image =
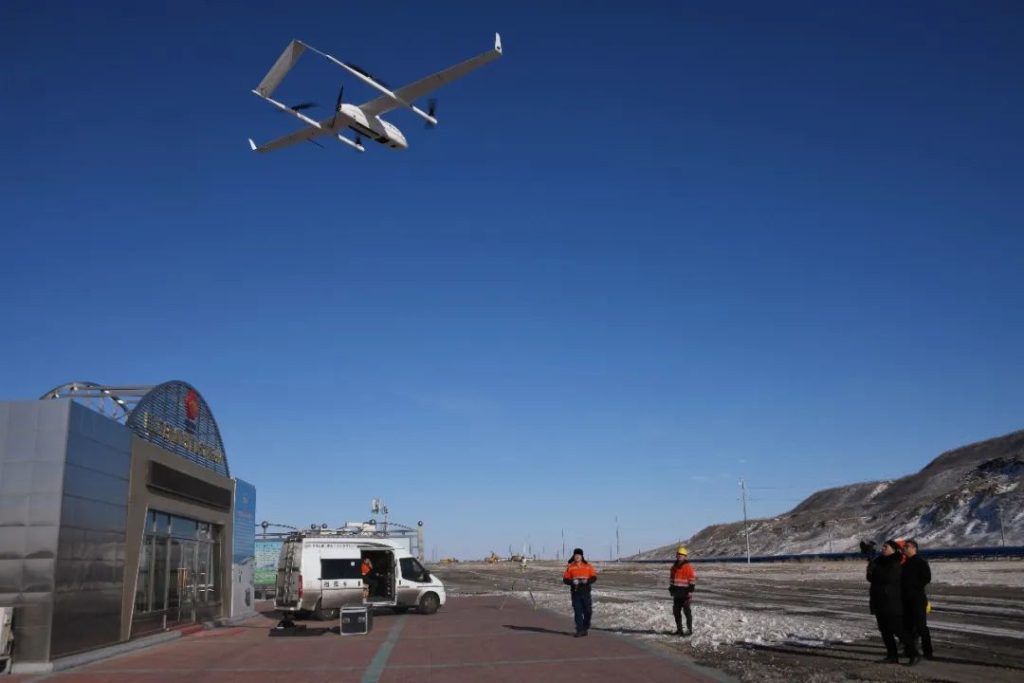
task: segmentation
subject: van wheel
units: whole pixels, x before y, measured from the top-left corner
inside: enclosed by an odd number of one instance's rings
[[[440,601],[438,595],[430,591],[421,597],[418,608],[420,613],[428,615],[436,613],[440,606]]]
[[[319,621],[329,621],[337,619],[339,616],[339,609],[334,609],[330,608],[324,609],[321,606],[321,602],[317,602],[317,607],[312,615]]]

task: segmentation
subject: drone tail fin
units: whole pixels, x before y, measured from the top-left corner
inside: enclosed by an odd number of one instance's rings
[[[305,45],[297,40],[292,40],[257,87],[256,92],[264,97],[269,97],[280,84],[288,73],[294,66],[306,49]]]

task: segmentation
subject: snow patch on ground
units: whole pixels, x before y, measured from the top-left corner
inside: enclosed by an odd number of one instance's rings
[[[865,499],[869,501],[873,499],[878,495],[883,492],[887,489],[892,485],[893,481],[885,481],[879,483],[868,495]]]
[[[717,649],[724,645],[743,643],[764,645],[794,643],[810,646],[823,646],[830,642],[853,642],[870,634],[861,625],[821,617],[750,611],[702,604],[695,600],[693,605],[694,635],[684,639],[697,648]],[[677,642],[683,639],[670,633],[675,630],[671,598],[634,602],[636,594],[632,592],[605,591],[594,595],[593,629],[611,631],[641,638]],[[534,592],[538,606],[572,617],[572,607],[567,593]],[[529,595],[523,591],[518,597],[529,600]]]

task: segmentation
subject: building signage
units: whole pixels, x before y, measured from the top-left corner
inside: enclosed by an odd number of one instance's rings
[[[224,475],[229,476],[228,464],[218,427],[208,406],[198,391],[185,382],[171,381],[156,386],[142,398],[129,415],[126,424],[135,434],[144,439]]]
[[[255,539],[255,563],[254,582],[256,587],[260,588],[271,587],[275,585],[276,575],[280,551],[283,545],[283,541],[278,539]]]
[[[183,447],[187,450],[209,460],[218,463],[224,463],[224,452],[218,448],[202,442],[192,434],[174,426],[167,422],[146,412],[142,416],[142,427],[149,435],[161,437],[165,440]]]

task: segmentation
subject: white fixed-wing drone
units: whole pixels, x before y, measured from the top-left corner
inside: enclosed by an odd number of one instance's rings
[[[496,33],[493,49],[461,63],[394,90],[390,89],[355,64],[343,62],[300,41],[293,39],[258,86],[252,92],[280,110],[293,115],[305,123],[307,127],[259,146],[250,137],[249,142],[252,151],[267,152],[300,142],[311,141],[324,136],[332,136],[361,152],[366,150],[361,142],[364,137],[396,149],[407,149],[408,144],[405,137],[397,127],[381,118],[382,114],[400,108],[407,108],[423,118],[429,127],[436,125],[436,101],[431,100],[426,112],[413,104],[415,100],[501,56],[502,50],[500,35]],[[380,92],[381,96],[360,105],[342,102],[343,86],[339,91],[333,115],[319,122],[308,117],[300,111],[315,105],[309,102],[288,106],[270,96],[306,50],[322,56]],[[355,139],[349,139],[340,133],[347,129],[354,131]]]

